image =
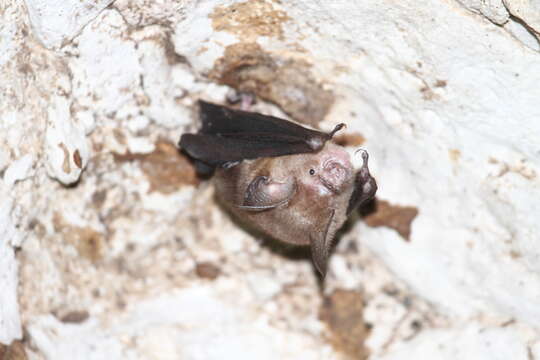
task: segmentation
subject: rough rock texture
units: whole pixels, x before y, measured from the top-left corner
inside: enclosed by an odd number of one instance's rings
[[[540,246],[540,120],[540,64],[537,2],[516,0],[490,1],[459,0],[273,1],[95,1],[90,4],[72,1],[1,1],[0,5],[0,283],[0,356],[17,359],[340,359],[344,357],[378,359],[540,359]],[[360,145],[370,151],[370,166],[379,184],[377,206],[353,217],[342,232],[324,281],[318,279],[305,250],[271,246],[237,226],[215,203],[211,184],[196,178],[188,160],[173,148],[182,133],[196,128],[196,99],[223,102],[231,87],[257,94],[256,110],[295,119],[328,130],[341,121],[349,125],[339,141],[353,151]]]
[[[538,37],[540,33],[540,2],[533,0],[503,0],[504,4],[512,15],[521,20],[526,27],[530,29]]]
[[[504,0],[459,0],[459,2],[469,10],[479,13],[494,23],[498,25],[504,25],[509,19],[510,15],[503,1]]]
[[[26,3],[28,14],[35,35],[47,48],[57,48],[71,41],[87,23],[96,17],[102,9],[109,5],[114,0],[98,0],[90,2],[85,2],[73,0],[28,0]]]
[[[17,220],[14,216],[18,209],[9,195],[5,185],[0,186],[0,193],[2,200],[0,207],[0,236],[1,240],[0,245],[0,275],[0,343],[8,344],[15,338],[19,338],[22,334],[19,313],[19,308],[16,295],[17,285],[17,264],[15,259],[13,247],[20,241],[21,234],[17,231]]]

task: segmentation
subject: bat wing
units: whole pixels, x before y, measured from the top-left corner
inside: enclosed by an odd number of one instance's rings
[[[326,275],[326,272],[329,255],[332,244],[333,235],[330,230],[334,220],[335,212],[332,208],[329,219],[323,230],[314,234],[310,235],[311,239],[311,248],[312,258],[316,268],[323,277]]]
[[[363,150],[362,156],[363,164],[360,170],[356,173],[353,193],[351,195],[347,209],[347,214],[349,214],[355,209],[374,197],[377,190],[377,185],[375,180],[370,174],[368,167],[368,155],[367,151]]]
[[[178,145],[194,159],[213,167],[249,159],[315,152],[321,149],[327,140],[331,139],[334,133],[344,126],[339,125],[329,134],[314,130],[308,129],[289,121],[275,117],[255,113],[236,110],[202,101],[199,101],[200,113],[202,127],[197,134],[183,134]]]

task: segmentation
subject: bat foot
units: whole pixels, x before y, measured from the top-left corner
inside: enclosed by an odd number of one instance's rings
[[[242,162],[240,161],[227,161],[229,162],[225,162],[222,166],[222,168],[227,169],[229,169],[235,166],[236,166]]]

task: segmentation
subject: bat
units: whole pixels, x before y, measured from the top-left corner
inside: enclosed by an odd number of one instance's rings
[[[275,239],[297,245],[310,245],[314,265],[321,275],[325,276],[329,254],[334,236],[352,211],[374,197],[378,187],[368,168],[368,152],[361,150],[363,165],[355,174],[349,155],[344,148],[331,142],[332,136],[346,125],[340,123],[329,133],[309,129],[287,120],[252,112],[237,110],[199,100],[200,115],[202,126],[197,134],[182,134],[179,144],[180,148],[191,157],[199,173],[212,174],[217,196],[229,211],[242,220]]]

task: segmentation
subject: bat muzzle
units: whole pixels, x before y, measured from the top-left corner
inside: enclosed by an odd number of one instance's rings
[[[339,161],[332,159],[328,159],[323,165],[323,172],[319,176],[321,182],[327,189],[336,194],[340,192],[343,188],[345,183],[349,181],[351,177],[351,169],[343,164]]]

